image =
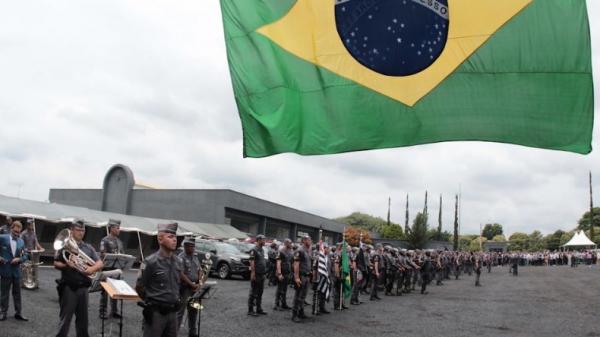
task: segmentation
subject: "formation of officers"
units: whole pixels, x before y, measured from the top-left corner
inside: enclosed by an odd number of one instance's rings
[[[343,243],[339,243],[334,247],[323,244],[325,258],[319,259],[319,252],[309,236],[303,237],[299,245],[293,245],[289,239],[284,240],[280,247],[275,244],[271,245],[270,250],[265,257],[265,236],[257,235],[255,247],[250,251],[250,275],[251,283],[248,304],[248,315],[255,316],[267,315],[262,304],[262,296],[266,280],[277,286],[273,311],[291,311],[291,319],[298,324],[308,317],[304,307],[308,305],[307,298],[312,286],[313,296],[312,311],[315,315],[330,314],[327,306],[328,298],[319,288],[319,260],[325,263],[333,294],[332,302],[334,310],[347,310],[345,298],[350,296],[350,305],[361,305],[361,295],[368,295],[371,301],[381,300],[380,291],[386,296],[400,296],[413,292],[419,285],[421,294],[428,294],[427,287],[433,280],[437,286],[443,285],[443,281],[453,278],[458,279],[463,272],[469,275],[475,274],[475,286],[481,286],[480,279],[482,267],[486,265],[490,272],[491,262],[489,255],[478,253],[458,253],[447,251],[419,250],[415,251],[395,248],[378,244],[374,247],[370,245],[361,245],[357,247],[347,246],[351,272],[351,287],[350,294],[343,294],[342,253]],[[292,307],[286,301],[286,292],[291,285],[295,291]]]

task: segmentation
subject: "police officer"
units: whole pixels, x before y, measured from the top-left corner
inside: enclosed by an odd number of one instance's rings
[[[146,258],[141,265],[136,284],[137,293],[143,301],[143,314],[144,318],[143,327],[143,337],[177,337],[177,313],[181,304],[180,294],[181,276],[183,269],[183,263],[174,253],[177,247],[177,223],[158,224],[158,238],[159,250]]]
[[[315,277],[312,268],[311,249],[312,239],[307,235],[302,238],[301,246],[294,252],[293,262],[294,281],[295,289],[294,304],[292,312],[292,321],[298,323],[303,319],[307,318],[304,312],[304,304],[308,291],[310,283]]]
[[[366,267],[364,260],[364,254],[361,248],[357,247],[352,247],[352,253],[350,256],[350,261],[352,273],[352,292],[350,304],[353,305],[358,305],[363,303],[359,299],[360,289],[362,289],[362,285],[364,278]]]
[[[21,234],[21,239],[24,241],[25,249],[29,254],[29,257],[32,264],[31,268],[32,268],[33,279],[37,281],[38,279],[38,268],[40,253],[46,250],[39,244],[35,231],[35,220],[32,218],[28,218],[26,221],[26,228]],[[23,277],[21,280],[22,286],[23,286],[24,281]]]
[[[421,294],[427,294],[426,288],[428,284],[431,280],[431,276],[434,268],[433,265],[431,258],[431,253],[430,251],[426,251],[424,257],[422,261],[421,272]]]
[[[0,235],[9,234],[10,234],[10,229],[13,221],[11,217],[10,216],[6,216],[5,222],[7,222],[2,226],[0,228]]]
[[[292,266],[291,266],[293,254],[293,249],[291,239],[285,239],[282,246],[278,252],[276,258],[276,269],[277,287],[274,310],[288,310],[292,309],[288,305],[286,300],[288,287],[292,273]]]
[[[188,315],[188,337],[198,337],[196,322],[198,310],[188,305],[188,300],[194,293],[200,289],[199,280],[200,282],[202,271],[201,264],[195,251],[195,240],[192,238],[187,238],[182,242],[183,250],[178,256],[181,260],[183,264],[183,270],[181,276],[181,300],[182,304],[177,315],[177,326],[180,327],[187,307]]]
[[[83,271],[78,270],[74,264],[70,261],[65,260],[63,254],[63,249],[57,250],[54,259],[54,268],[61,270],[61,278],[58,282],[57,290],[59,295],[60,317],[59,330],[56,337],[66,337],[69,335],[70,323],[74,314],[76,317],[76,335],[79,337],[89,337],[88,330],[88,318],[89,288],[91,285],[91,280],[89,276],[102,269],[103,264],[93,247],[82,240],[85,234],[85,228],[83,220],[76,219],[72,224],[70,228],[72,237],[76,242],[79,250],[87,255],[94,261],[94,265],[88,267]]]
[[[376,246],[376,252],[372,253],[371,260],[373,268],[372,280],[370,295],[370,301],[377,300],[382,300],[378,295],[378,288],[381,281],[383,275],[384,265],[382,259],[383,251],[383,247],[379,242]]]
[[[109,234],[100,241],[100,256],[103,260],[106,254],[124,254],[123,243],[118,237],[120,233],[120,227],[121,221],[119,220],[109,219],[107,226]],[[107,309],[108,296],[104,289],[101,289],[100,298],[99,316],[102,320],[107,318],[106,307]],[[117,300],[115,299],[111,299],[111,316],[114,318],[121,318],[121,314],[118,313]],[[114,270],[114,267],[108,267],[103,270]]]
[[[480,253],[475,256],[474,268],[475,266],[476,279],[475,286],[481,286],[480,281],[481,272],[482,266],[482,261]]]
[[[265,275],[267,272],[267,265],[263,249],[265,242],[265,236],[261,234],[256,236],[256,243],[254,248],[249,253],[251,280],[251,285],[248,302],[248,315],[253,316],[264,315],[268,314],[262,309],[262,296],[264,288]],[[254,309],[256,306],[256,312]]]

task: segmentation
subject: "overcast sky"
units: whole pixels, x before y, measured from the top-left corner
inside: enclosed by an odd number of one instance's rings
[[[112,0],[90,1],[47,0],[43,1],[4,1],[0,6],[0,194],[47,201],[49,188],[100,188],[105,173],[115,162],[130,166],[138,180],[165,188],[228,188],[327,217],[336,217],[359,211],[386,218],[388,195],[392,198],[392,221],[404,223],[405,195],[410,193],[411,217],[423,207],[424,191],[430,192],[429,210],[437,216],[439,194],[444,196],[444,228],[451,231],[453,218],[453,196],[462,190],[462,233],[478,233],[480,223],[495,222],[503,224],[506,232],[541,230],[544,234],[559,229],[572,229],[580,215],[589,208],[587,177],[589,169],[595,174],[596,205],[600,205],[600,149],[597,126],[594,131],[594,151],[588,156],[493,143],[458,142],[334,155],[306,157],[286,154],[260,159],[243,159],[240,121],[237,114],[227,64],[219,4],[217,0],[139,1]],[[594,53],[594,70],[600,69],[600,1],[588,1]],[[595,75],[596,101],[600,96],[599,78]]]

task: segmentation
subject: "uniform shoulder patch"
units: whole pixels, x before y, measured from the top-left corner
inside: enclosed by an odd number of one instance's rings
[[[300,251],[299,253],[298,251],[294,253],[294,260],[296,261],[300,260]]]

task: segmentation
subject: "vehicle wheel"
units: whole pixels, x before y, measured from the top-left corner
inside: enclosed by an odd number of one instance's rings
[[[225,279],[229,278],[230,274],[230,268],[228,264],[227,263],[223,263],[218,266],[218,275],[220,279]]]

